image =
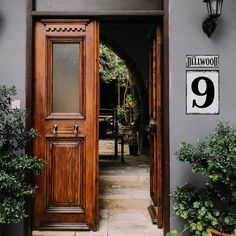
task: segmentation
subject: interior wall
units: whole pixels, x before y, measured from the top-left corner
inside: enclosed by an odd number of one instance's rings
[[[182,141],[193,143],[198,138],[202,138],[210,134],[215,127],[218,120],[231,121],[233,125],[236,125],[236,112],[235,105],[236,95],[235,91],[236,85],[236,67],[235,65],[236,51],[235,41],[236,37],[236,0],[230,0],[224,1],[223,6],[222,15],[219,20],[217,28],[210,39],[204,34],[201,27],[202,21],[207,17],[207,10],[205,5],[202,1],[190,0],[169,0],[169,51],[170,85],[169,89],[170,97],[170,187],[172,192],[176,186],[187,182],[191,182],[195,184],[201,184],[202,180],[199,175],[193,174],[189,165],[180,163],[176,159],[174,153]],[[220,115],[186,115],[185,111],[186,107],[186,69],[185,62],[186,54],[196,54],[207,55],[205,54],[219,55],[220,85]],[[171,229],[178,228],[183,230],[183,222],[171,212]]]
[[[21,107],[24,108],[25,106],[25,61],[26,39],[26,0],[1,0],[0,3],[0,73],[1,71],[0,80],[0,84],[10,86],[15,85],[17,89],[18,94],[15,98],[21,100]],[[23,224],[19,224],[17,225],[9,225],[3,227],[3,236],[14,236],[12,235],[23,236]]]

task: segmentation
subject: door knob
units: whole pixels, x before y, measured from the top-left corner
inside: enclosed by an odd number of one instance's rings
[[[145,129],[148,134],[153,136],[155,133],[156,135],[157,127],[155,124],[151,124],[147,126],[146,127]]]
[[[72,133],[77,134],[79,133],[79,126],[78,125],[74,125],[74,132]]]
[[[58,130],[58,125],[53,125],[53,134],[57,134]]]

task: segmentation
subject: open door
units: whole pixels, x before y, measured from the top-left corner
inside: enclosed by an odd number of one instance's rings
[[[42,175],[36,178],[36,183],[39,188],[34,201],[33,229],[44,230],[97,230],[98,218],[98,99],[98,39],[99,35],[97,22],[88,20],[42,20],[35,23],[34,73],[34,128],[39,132],[40,136],[34,143],[34,154],[39,158],[46,160],[46,164]]]
[[[150,175],[150,193],[153,204],[148,208],[153,222],[158,225],[158,229],[163,227],[163,199],[162,186],[163,182],[162,175],[162,132],[161,121],[162,117],[161,96],[161,50],[162,34],[160,26],[157,26],[154,36],[151,43],[150,58],[150,69],[149,92],[149,125],[147,128],[149,135]]]

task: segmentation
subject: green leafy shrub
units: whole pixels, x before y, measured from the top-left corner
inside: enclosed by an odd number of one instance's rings
[[[36,186],[27,183],[26,179],[32,175],[37,175],[41,173],[44,162],[41,160],[37,160],[36,158],[25,153],[25,150],[28,144],[33,138],[37,137],[37,132],[33,129],[27,130],[25,126],[25,113],[17,109],[11,109],[11,97],[16,95],[16,91],[15,87],[8,88],[5,86],[0,86],[0,224],[16,223],[20,222],[26,216],[25,209],[25,198],[34,195],[36,190]]]
[[[187,184],[177,187],[174,194],[175,200],[174,209],[175,213],[187,222],[187,226],[194,235],[211,235],[207,229],[213,228],[221,232],[230,233],[235,232],[236,226],[236,142],[236,131],[227,123],[220,121],[218,123],[214,133],[206,138],[202,141],[199,140],[195,146],[183,142],[176,153],[178,159],[182,162],[189,162],[194,173],[198,172],[208,178],[203,188],[197,188],[191,184]]]
[[[117,118],[120,123],[124,123],[125,121],[125,111],[123,106],[118,106],[117,109]]]
[[[124,60],[123,60],[117,55],[111,49],[105,45],[101,43],[100,42],[99,49],[99,67],[100,79],[108,83],[119,78],[120,78],[121,82],[121,85],[127,81],[128,77],[128,69],[126,65]]]

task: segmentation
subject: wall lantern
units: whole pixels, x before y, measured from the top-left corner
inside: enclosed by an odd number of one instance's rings
[[[214,31],[217,25],[217,20],[221,14],[223,2],[223,0],[203,0],[203,2],[205,2],[207,6],[208,14],[208,18],[205,19],[202,24],[202,28],[204,32],[205,33],[206,33],[209,38]]]

